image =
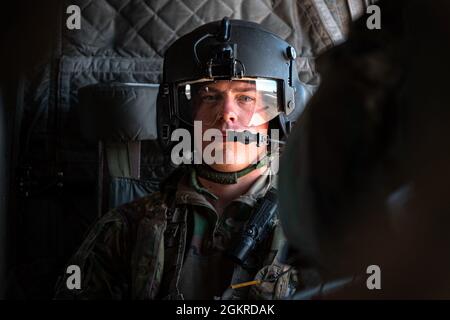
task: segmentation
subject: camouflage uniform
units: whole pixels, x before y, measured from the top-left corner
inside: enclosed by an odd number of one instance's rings
[[[275,255],[285,240],[278,225],[272,235],[253,252],[244,267],[233,263],[224,253],[233,243],[251,213],[256,200],[263,196],[274,184],[273,175],[264,175],[259,178],[247,193],[234,200],[219,217],[207,197],[212,196],[208,191],[200,186],[194,171],[190,167],[175,171],[161,187],[161,191],[114,209],[105,215],[93,226],[84,242],[68,264],[80,266],[81,272],[81,289],[69,290],[66,285],[67,274],[58,281],[56,297],[64,299],[174,299],[215,299],[274,299],[283,298],[293,293],[297,280],[297,272],[278,262]],[[254,286],[235,289],[228,288],[232,284],[271,277],[287,270],[277,279]]]

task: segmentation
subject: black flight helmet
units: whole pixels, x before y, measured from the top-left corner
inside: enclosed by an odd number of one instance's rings
[[[269,128],[280,128],[282,137],[288,134],[292,125],[303,109],[305,102],[305,91],[298,78],[295,62],[296,56],[295,49],[278,36],[262,28],[259,24],[246,21],[225,19],[209,23],[198,28],[174,42],[165,53],[163,72],[163,78],[158,97],[158,136],[164,149],[170,149],[171,133],[178,128],[190,129],[193,124],[195,116],[195,96],[199,90],[207,90],[208,83],[220,80],[245,81],[256,91],[258,99],[254,104],[243,103],[238,117],[242,125],[249,127],[256,126],[269,122]],[[216,117],[214,110],[211,110],[211,121]]]

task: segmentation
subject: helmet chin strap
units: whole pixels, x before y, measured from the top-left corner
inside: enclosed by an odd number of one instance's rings
[[[239,171],[233,172],[221,172],[216,170],[205,164],[196,165],[194,168],[198,176],[210,181],[221,184],[236,184],[238,181],[238,179],[244,176],[257,169],[261,168],[266,165],[269,161],[269,157],[265,156],[264,158],[259,161],[255,164],[249,166]]]

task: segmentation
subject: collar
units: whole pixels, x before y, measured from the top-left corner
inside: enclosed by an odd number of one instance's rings
[[[183,177],[180,179],[176,189],[175,200],[177,205],[192,205],[204,207],[217,214],[215,209],[208,199],[205,197],[217,198],[217,196],[212,193],[201,185],[196,174],[196,170],[191,167],[185,173]],[[232,202],[240,202],[253,207],[258,199],[264,196],[269,189],[276,186],[276,180],[269,166],[249,189],[246,193],[233,200]]]

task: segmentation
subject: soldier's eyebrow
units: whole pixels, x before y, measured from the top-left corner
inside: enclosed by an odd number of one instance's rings
[[[252,92],[256,91],[256,87],[254,86],[245,86],[247,87],[242,87],[234,88],[230,91],[237,92],[245,92],[254,91]]]

